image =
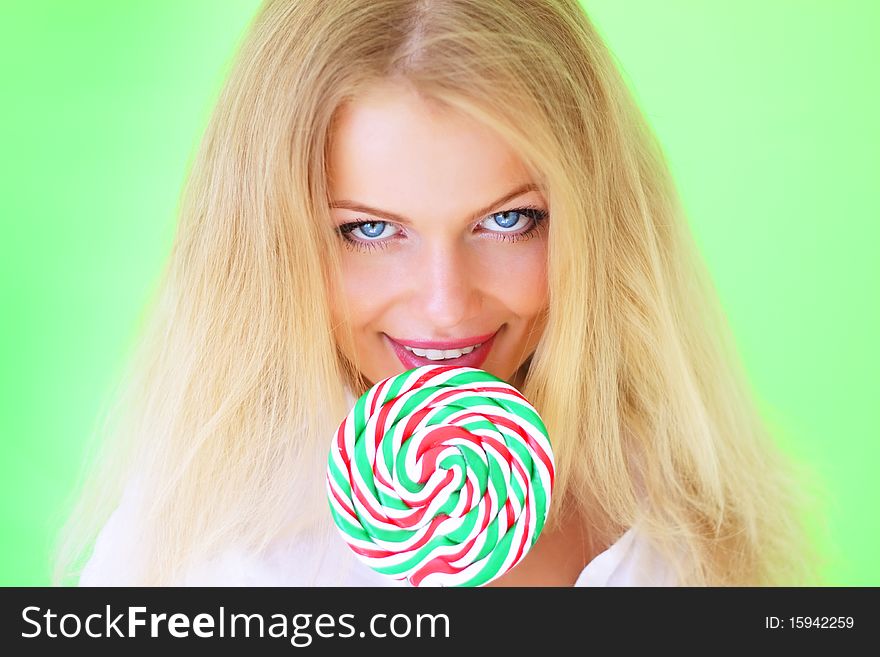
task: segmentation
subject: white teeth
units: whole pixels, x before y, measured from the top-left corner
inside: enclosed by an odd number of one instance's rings
[[[463,355],[470,353],[475,349],[481,346],[482,343],[460,349],[440,350],[428,349],[426,350],[403,345],[407,350],[418,356],[432,360],[443,360],[461,357]]]

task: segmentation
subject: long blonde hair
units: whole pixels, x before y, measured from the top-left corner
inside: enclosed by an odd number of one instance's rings
[[[337,109],[375,82],[396,78],[425,98],[490,126],[511,145],[545,188],[550,208],[548,325],[527,370],[523,391],[541,413],[553,439],[558,474],[553,504],[575,504],[587,519],[594,544],[606,545],[635,523],[676,568],[682,585],[808,584],[816,566],[803,522],[808,503],[800,472],[777,448],[755,406],[706,268],[699,257],[659,148],[594,27],[575,0],[269,0],[254,19],[213,113],[181,197],[178,234],[140,340],[96,444],[103,445],[58,544],[54,582],[65,583],[82,567],[98,529],[133,480],[139,483],[137,544],[144,558],[131,564],[132,584],[178,583],[186,569],[234,543],[257,553],[278,539],[313,532],[325,536],[329,522],[322,481],[330,435],[348,410],[345,387],[360,395],[366,384],[336,344],[351,337],[344,328],[331,326],[328,297],[339,278],[338,243],[328,212],[327,147]]]

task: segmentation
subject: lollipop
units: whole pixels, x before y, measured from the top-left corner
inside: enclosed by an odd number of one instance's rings
[[[546,520],[554,478],[554,462],[546,429],[536,410],[513,386],[484,371],[468,367],[428,365],[382,380],[360,397],[335,434],[329,454],[327,486],[331,512],[337,528],[358,559],[379,572],[418,586],[482,586],[517,565],[536,541]]]

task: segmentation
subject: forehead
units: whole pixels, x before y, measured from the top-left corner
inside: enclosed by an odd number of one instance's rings
[[[340,109],[334,124],[329,151],[330,188],[333,199],[356,199],[363,202],[373,201],[385,208],[391,204],[417,213],[422,205],[461,199],[468,201],[467,206],[529,180],[526,170],[518,157],[496,133],[466,116],[440,107],[425,100],[407,87],[390,83],[374,87]]]

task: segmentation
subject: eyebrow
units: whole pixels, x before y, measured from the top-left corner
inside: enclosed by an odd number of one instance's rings
[[[345,200],[331,202],[329,208],[338,208],[351,210],[365,213],[407,225],[411,223],[407,218],[392,212],[370,207],[353,201]],[[496,207],[508,201],[531,191],[540,191],[542,187],[533,183],[527,183],[516,188],[483,208],[476,211],[471,218],[478,218],[485,214],[487,214]]]

